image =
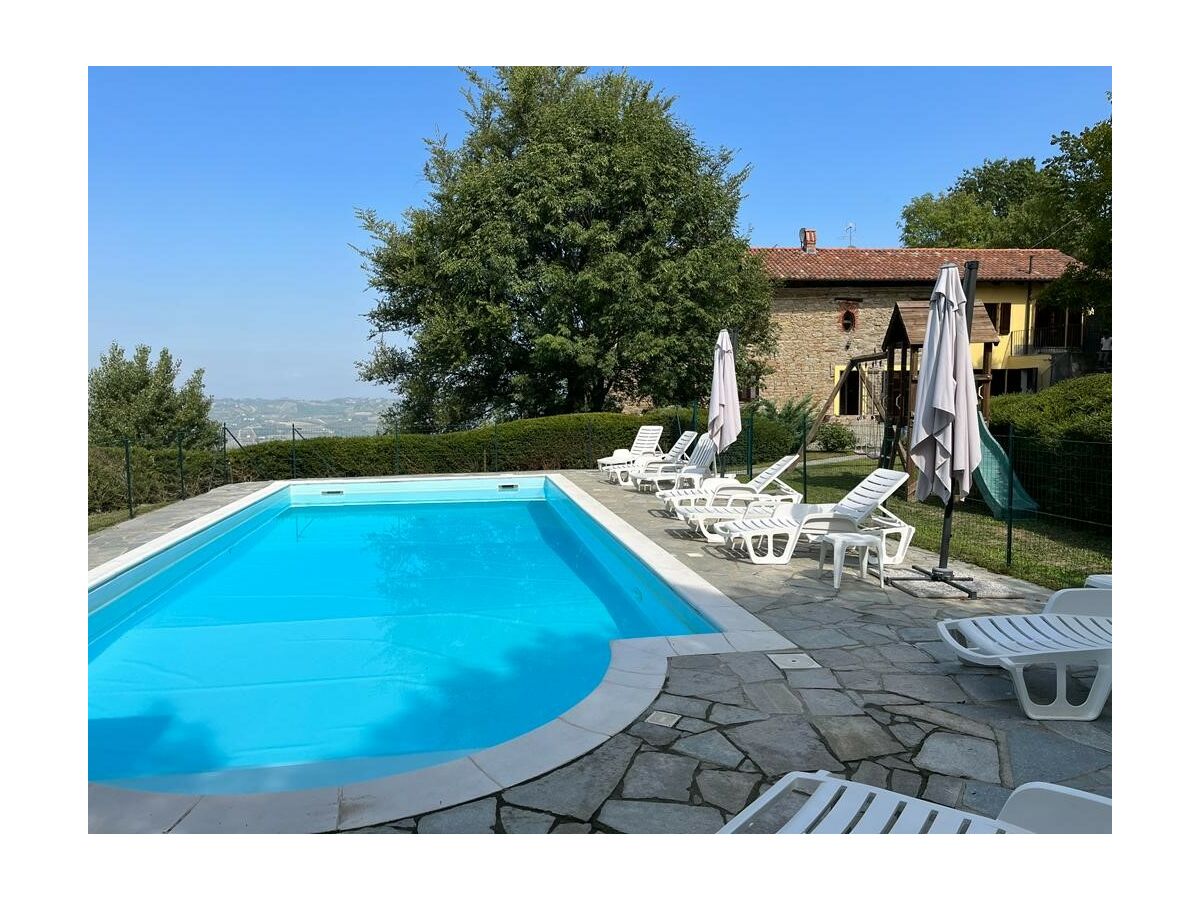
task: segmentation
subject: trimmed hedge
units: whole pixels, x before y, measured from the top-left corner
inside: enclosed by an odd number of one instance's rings
[[[666,408],[639,415],[612,413],[572,414],[509,422],[467,431],[438,434],[396,434],[367,437],[317,437],[295,441],[282,440],[229,449],[224,460],[220,449],[185,451],[185,485],[188,496],[226,482],[225,467],[229,467],[228,481],[287,479],[293,477],[292,456],[295,452],[295,477],[306,478],[593,468],[597,459],[631,443],[640,425],[659,424],[664,428],[661,444],[665,450],[692,422],[689,408]],[[133,449],[134,504],[160,502],[181,495],[177,451]],[[89,448],[89,513],[118,508],[126,504],[123,448]],[[784,425],[757,417],[753,424],[755,462],[771,462],[788,453],[792,438]],[[727,451],[726,464],[733,471],[744,470],[750,421],[746,415],[742,437]],[[697,412],[697,431],[705,429],[706,410]]]
[[[1036,439],[1048,444],[1055,444],[1064,440],[1112,442],[1112,374],[1094,374],[1066,380],[1036,393],[1002,395],[991,400],[991,423],[993,431],[999,434],[1006,433],[1008,424],[1012,423],[1015,433]]]
[[[1112,375],[1098,374],[1069,379],[1034,394],[1003,395],[992,400],[990,429],[1007,453],[1008,428],[1011,422],[1014,437],[1013,464],[1017,479],[1038,502],[1043,513],[1094,523],[1111,524],[1112,445]]]

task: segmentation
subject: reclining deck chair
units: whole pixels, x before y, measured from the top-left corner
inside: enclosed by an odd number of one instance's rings
[[[1047,834],[1106,834],[1112,832],[1112,801],[1105,797],[1054,784],[1035,781],[1021,785],[1010,795],[996,818],[965,812],[866,784],[842,780],[824,771],[788,773],[717,832],[731,835],[744,829],[794,834],[964,834],[1030,833]],[[798,788],[809,797],[780,827],[769,825],[755,829],[755,824],[772,822],[769,812],[783,794]]]
[[[645,454],[654,454],[659,452],[658,444],[663,430],[663,426],[640,426],[631,447],[627,449],[616,449],[612,455],[597,460],[597,468],[603,470],[605,466],[630,462],[634,459]]]
[[[666,454],[644,455],[626,463],[611,465],[605,467],[610,482],[629,485],[631,473],[641,471],[648,465],[652,463],[684,463],[688,458],[686,452],[697,436],[696,431],[684,431]]]
[[[650,462],[639,471],[630,473],[630,481],[638,491],[665,485],[677,487],[687,484],[695,487],[706,478],[711,476],[717,454],[716,447],[706,432],[700,436],[689,460],[685,463]]]
[[[811,540],[834,531],[871,531],[881,535],[885,551],[879,565],[902,562],[915,530],[881,506],[908,478],[908,473],[881,468],[875,470],[835,504],[792,503],[776,516],[754,517],[747,515],[743,518],[714,525],[711,531],[721,536],[727,546],[733,550],[740,542],[754,564],[784,564],[790,559],[801,537]],[[886,539],[890,534],[898,538],[898,546],[894,553],[887,552]]]
[[[744,518],[775,516],[784,505],[802,502],[803,495],[781,480],[781,476],[796,463],[799,455],[790,455],[782,458],[763,471],[753,482],[746,484],[716,484],[708,496],[698,502],[675,508],[674,514],[693,530],[701,533],[709,543],[722,543],[725,536],[716,534],[710,529],[718,523]],[[764,489],[774,481],[780,490],[770,494]]]
[[[961,659],[970,664],[1003,668],[1010,674],[1023,712],[1031,719],[1092,721],[1100,715],[1111,692],[1112,679],[1111,658],[1112,654],[1111,589],[1072,588],[1058,591],[1049,598],[1041,614],[984,616],[936,622],[939,634]],[[1054,699],[1048,704],[1036,703],[1029,695],[1024,673],[1028,665],[1049,664],[1055,667],[1056,691]],[[1097,670],[1086,700],[1078,705],[1071,704],[1067,697],[1067,666],[1096,666]]]
[[[773,471],[784,460],[780,460],[760,473],[748,482],[740,482],[733,476],[722,478],[715,477],[707,480],[704,484],[698,487],[661,490],[655,493],[657,498],[664,501],[666,511],[678,517],[680,510],[693,506],[705,505],[716,499],[716,503],[725,503],[726,497],[725,492],[744,492],[750,494],[763,494],[770,483],[780,478],[782,471]],[[780,480],[779,487],[786,492],[793,489]],[[796,456],[783,458],[795,460]],[[718,491],[724,495],[718,498]],[[790,467],[790,463],[783,471]]]

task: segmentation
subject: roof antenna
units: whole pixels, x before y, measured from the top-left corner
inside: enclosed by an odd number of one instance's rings
[[[851,222],[848,222],[844,230],[847,235],[848,241],[848,247],[853,247],[853,233],[856,227],[855,223]]]

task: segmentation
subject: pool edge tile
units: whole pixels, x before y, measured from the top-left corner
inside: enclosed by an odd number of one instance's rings
[[[570,724],[596,732],[609,737],[619,732],[637,718],[658,696],[661,686],[628,686],[606,679],[580,702],[562,714],[559,718]]]
[[[502,790],[547,773],[575,759],[605,742],[609,737],[557,718],[509,742],[470,755],[469,759]]]
[[[307,833],[333,831],[338,825],[340,801],[340,789],[335,787],[301,791],[229,795],[212,794],[203,796],[171,830],[171,834],[248,833]]]
[[[495,792],[503,787],[467,755],[438,765],[379,779],[342,786],[335,829],[342,830],[363,827],[457,805]]]
[[[203,797],[199,795],[181,795],[158,793],[143,793],[107,787],[96,783],[88,783],[88,833],[166,833],[188,814]]]
[[[797,649],[797,645],[773,630],[738,631],[732,631],[724,633],[736,652],[763,651],[777,651]]]
[[[735,648],[731,645],[726,636],[726,631],[709,634],[678,636],[668,639],[675,655],[696,655],[733,652]]]

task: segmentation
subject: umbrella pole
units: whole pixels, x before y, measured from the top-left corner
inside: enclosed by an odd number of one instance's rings
[[[942,530],[938,568],[934,570],[939,576],[943,574],[952,577],[954,573],[948,568],[949,558],[949,549],[952,532],[952,519],[955,497],[957,492],[953,492],[945,505]]]

